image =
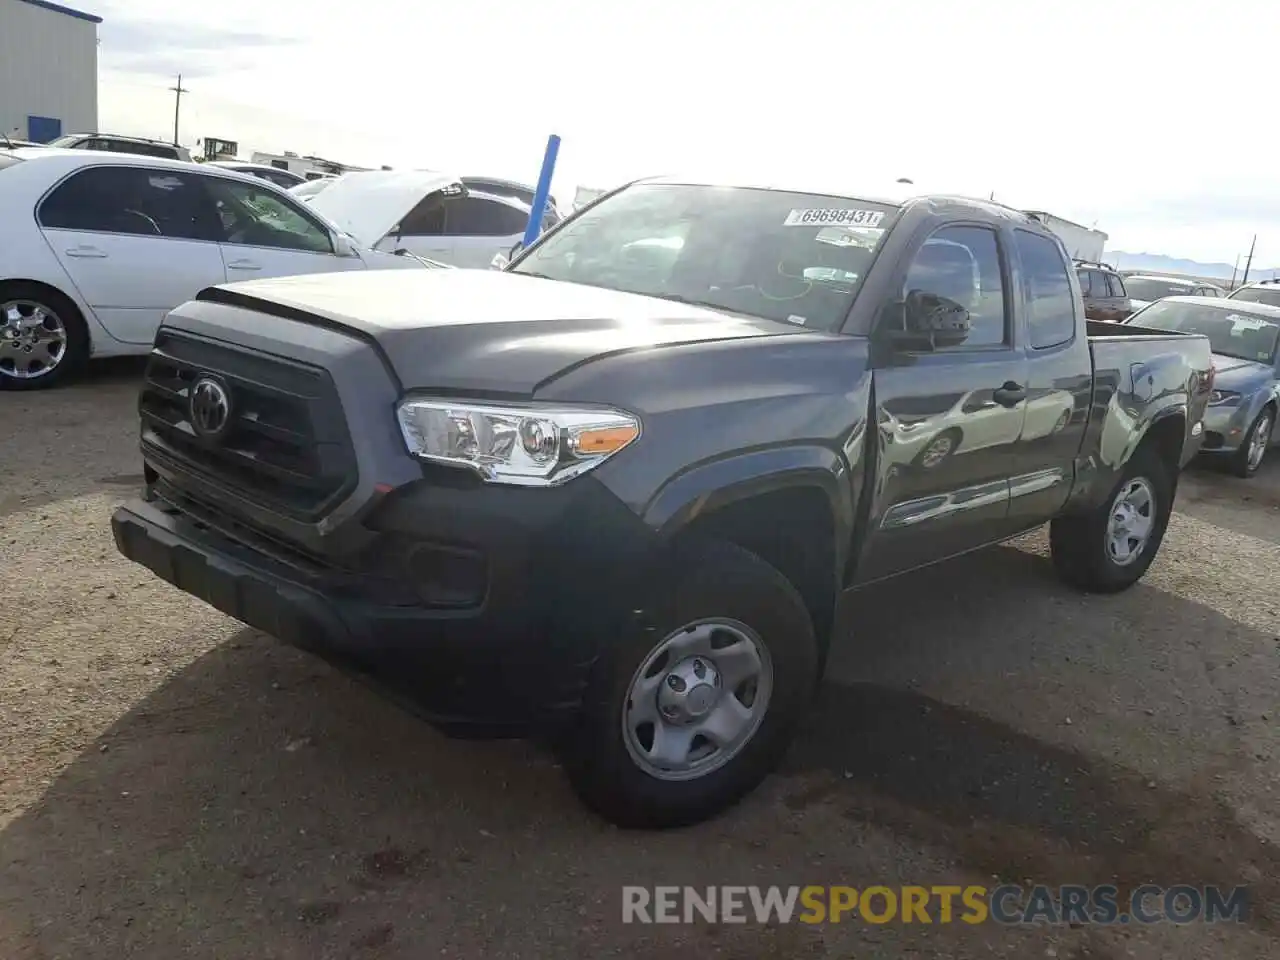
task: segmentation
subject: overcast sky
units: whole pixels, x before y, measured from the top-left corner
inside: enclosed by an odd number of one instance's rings
[[[121,132],[171,137],[174,73],[184,73],[181,142],[212,136],[239,141],[243,149],[313,153],[354,164],[409,166],[535,180],[548,133],[564,138],[554,191],[568,201],[576,185],[609,186],[640,175],[729,168],[847,183],[851,192],[910,176],[920,188],[978,194],[1054,213],[1109,232],[1110,248],[1230,262],[1259,234],[1258,262],[1280,261],[1280,171],[1270,150],[1269,121],[1254,107],[1274,89],[1273,10],[1254,0],[1130,2],[1016,3],[1011,0],[733,0],[593,0],[367,0],[344,4],[296,0],[64,0],[102,16],[100,126]]]

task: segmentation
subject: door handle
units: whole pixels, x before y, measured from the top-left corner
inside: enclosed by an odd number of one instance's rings
[[[996,403],[1006,407],[1012,407],[1026,399],[1027,392],[1025,387],[1012,381],[1008,381],[1001,387],[993,391],[993,398]]]
[[[249,270],[254,271],[262,269],[261,265],[253,261],[245,259],[226,262],[226,268],[234,270]]]
[[[65,252],[66,256],[73,258],[90,258],[99,259],[108,257],[107,253],[95,247],[87,246],[81,246],[68,249]]]

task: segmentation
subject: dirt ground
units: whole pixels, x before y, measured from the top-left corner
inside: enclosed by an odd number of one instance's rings
[[[1238,958],[1280,955],[1280,455],[1250,483],[1198,466],[1184,477],[1175,518],[1161,556],[1142,584],[1117,598],[1081,598],[1055,582],[1039,535],[870,591],[850,603],[823,698],[784,769],[731,814],[693,829],[659,834],[622,833],[597,821],[572,798],[552,757],[528,743],[451,741],[320,663],[222,617],[116,556],[107,522],[113,505],[133,495],[141,479],[135,436],[136,365],[111,365],[74,388],[38,395],[0,394],[0,958],[156,958],[690,957],[946,957]],[[1253,909],[1249,924],[1094,928],[939,925],[632,926],[620,923],[623,884],[994,884],[996,879],[1053,883],[1251,884]]]

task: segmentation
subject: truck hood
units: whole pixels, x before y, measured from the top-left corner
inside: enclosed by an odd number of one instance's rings
[[[813,332],[777,321],[743,316],[642,295],[491,270],[435,270],[374,271],[264,279],[216,287],[201,294],[199,299],[231,303],[288,321],[301,312],[323,324],[347,329],[378,344],[405,390],[443,390],[522,399],[559,374],[600,356],[681,344],[773,336],[812,336]]]
[[[347,173],[309,199],[309,206],[355,238],[366,247],[374,247],[429,194],[452,187],[462,189],[458,177],[433,171],[370,171]]]

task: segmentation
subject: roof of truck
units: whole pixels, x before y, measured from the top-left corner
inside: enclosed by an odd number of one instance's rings
[[[1035,220],[1025,211],[983,198],[947,193],[920,192],[913,184],[888,183],[869,181],[870,190],[851,186],[848,181],[830,182],[817,179],[777,180],[746,177],[718,177],[663,175],[639,179],[636,183],[659,183],[783,191],[859,200],[891,206],[902,206],[917,202],[960,207],[964,209],[978,210],[995,217],[1012,219],[1025,223],[1034,222],[1047,229],[1046,225]]]

